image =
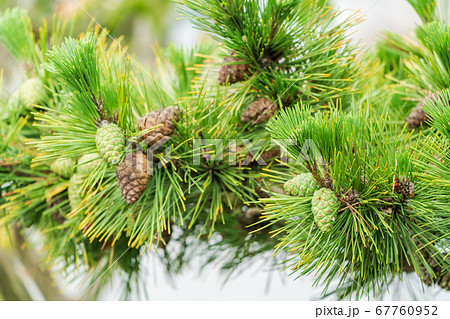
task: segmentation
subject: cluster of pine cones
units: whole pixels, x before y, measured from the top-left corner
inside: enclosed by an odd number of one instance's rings
[[[223,63],[220,68],[219,71],[218,81],[220,85],[232,84],[246,80],[246,77],[250,75],[250,68],[248,64],[245,64],[245,61],[236,57],[236,53],[230,52],[229,56],[225,57]],[[242,123],[250,123],[253,125],[260,124],[268,121],[278,110],[278,105],[274,102],[267,98],[262,97],[256,99],[248,105],[241,115],[241,119]]]
[[[117,124],[111,123],[105,123],[98,129],[96,141],[99,152],[104,159],[111,164],[116,165],[116,175],[123,197],[130,206],[135,203],[143,193],[150,178],[150,164],[146,154],[139,148],[130,150],[126,150],[125,145],[125,138],[121,128]],[[139,130],[143,132],[139,140],[144,142],[150,147],[157,145],[157,143],[172,135],[175,128],[175,122],[178,121],[178,108],[173,106],[165,108],[160,108],[149,113],[138,119]]]
[[[284,184],[284,189],[286,193],[293,196],[306,197],[312,197],[311,202],[311,206],[314,217],[314,221],[322,232],[326,232],[330,231],[335,221],[340,204],[338,199],[334,191],[328,188],[321,188],[311,173],[304,173],[295,176]]]

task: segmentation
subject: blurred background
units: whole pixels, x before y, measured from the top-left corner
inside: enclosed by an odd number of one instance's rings
[[[44,17],[50,22],[54,13],[58,12],[69,19],[76,15],[77,21],[76,28],[81,32],[93,19],[103,27],[109,30],[113,37],[125,35],[125,41],[129,46],[128,51],[146,66],[151,65],[154,55],[151,46],[158,42],[162,47],[169,43],[190,47],[203,40],[208,39],[207,35],[195,30],[187,20],[180,20],[174,4],[167,0],[59,0],[55,1],[43,0],[0,0],[0,9],[15,6],[28,9],[36,26]],[[164,267],[153,254],[147,254],[143,263],[145,268],[141,277],[141,286],[145,287],[147,295],[137,293],[141,289],[135,288],[136,293],[130,299],[172,300],[320,300],[321,287],[313,287],[314,277],[295,278],[289,275],[289,270],[282,271],[272,270],[262,257],[260,263],[244,266],[228,279],[214,266],[201,270],[205,256],[194,259],[189,268],[172,277],[168,276]],[[341,9],[358,10],[365,16],[366,20],[356,27],[353,36],[354,40],[371,45],[381,31],[386,29],[398,33],[409,34],[420,20],[413,10],[405,0],[335,0],[331,2]],[[43,300],[46,298],[36,283],[36,270],[43,277],[50,274],[42,270],[30,269],[16,250],[11,249],[5,233],[0,233],[0,284],[14,284],[14,277],[20,278],[32,300]],[[449,300],[450,293],[428,287],[421,288],[417,278],[414,274],[401,283],[396,282],[384,299],[389,300],[416,299]],[[19,87],[21,82],[25,77],[19,64],[0,47],[0,67],[3,71],[3,89],[11,93]],[[86,298],[80,284],[82,278],[70,282],[61,278],[54,278],[59,288],[49,293],[56,293],[60,299],[71,299]],[[98,300],[115,300],[120,298],[119,278],[115,278],[111,285],[101,290]],[[25,258],[39,258],[29,251],[30,256]]]

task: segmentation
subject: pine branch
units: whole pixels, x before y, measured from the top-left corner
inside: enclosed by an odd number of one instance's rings
[[[36,61],[37,57],[35,49],[36,45],[30,19],[26,10],[24,10],[17,8],[8,9],[3,12],[0,17],[0,41],[2,44],[11,54],[15,58],[20,62],[26,62],[31,63]]]

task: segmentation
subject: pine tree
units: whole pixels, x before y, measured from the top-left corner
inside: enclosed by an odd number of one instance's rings
[[[318,1],[183,0],[178,3],[182,15],[215,39],[192,49],[154,47],[156,62],[150,73],[139,66],[122,49],[123,38],[112,40],[106,31],[88,27],[82,35],[71,34],[65,23],[56,17],[50,30],[44,21],[36,41],[26,10],[8,9],[0,17],[0,43],[22,64],[28,78],[8,100],[1,99],[0,181],[3,189],[0,207],[5,213],[0,224],[42,233],[47,264],[67,273],[74,266],[83,270],[91,284],[100,276],[102,285],[112,278],[110,267],[123,275],[127,293],[139,276],[141,259],[146,250],[155,250],[170,272],[178,272],[196,255],[208,253],[207,267],[218,263],[230,276],[234,270],[274,250],[276,254],[268,262],[280,268],[290,265],[297,275],[315,274],[326,292],[342,298],[380,296],[395,276],[402,278],[405,272],[415,272],[423,283],[449,289],[448,232],[448,184],[449,102],[449,26],[441,19],[434,1],[410,1],[423,21],[412,40],[399,41],[400,35],[385,33],[372,50],[363,51],[347,36],[361,18],[354,14],[344,18],[341,12]],[[165,249],[175,243],[182,247],[178,254]]]

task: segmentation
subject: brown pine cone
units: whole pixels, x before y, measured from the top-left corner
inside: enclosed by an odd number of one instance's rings
[[[278,149],[271,149],[264,151],[261,155],[261,157],[266,163],[273,159],[278,157],[280,154],[280,150]]]
[[[246,109],[242,112],[241,117],[241,121],[244,123],[260,124],[267,121],[276,113],[278,109],[278,105],[266,98],[261,98],[254,101],[248,105]]]
[[[423,102],[422,100],[416,107],[414,107],[408,116],[406,120],[409,128],[414,129],[420,127],[420,124],[425,125],[428,119],[428,117],[426,113],[422,110]]]
[[[150,168],[145,154],[140,150],[134,152],[126,157],[120,165],[116,169],[116,174],[118,182],[122,192],[123,198],[131,205],[135,203],[143,193],[150,178]]]
[[[431,286],[433,284],[433,280],[428,270],[426,269],[424,264],[420,263],[420,264],[419,268],[422,275],[422,280],[427,286]],[[440,272],[438,268],[440,267],[436,267],[436,263],[433,258],[428,257],[426,260],[428,264],[433,270],[433,271],[439,279],[439,274]]]
[[[224,58],[223,64],[221,66],[219,70],[219,74],[218,81],[221,86],[227,83],[231,84],[243,81],[245,80],[245,75],[249,74],[249,64],[225,64],[228,63],[243,62],[243,60],[235,57],[235,53],[231,52],[229,56]]]
[[[243,206],[242,208],[242,212],[237,216],[240,226],[237,226],[241,229],[250,231],[254,229],[253,227],[247,227],[257,222],[258,222],[261,216],[261,209],[257,207],[251,207]]]
[[[156,110],[152,111],[141,118],[138,119],[139,130],[141,131],[146,129],[150,129],[156,127],[155,129],[145,134],[140,139],[143,140],[150,146],[160,141],[163,137],[173,135],[175,127],[174,122],[178,121],[178,106],[171,106],[166,108],[160,108]]]
[[[237,155],[236,157],[236,163],[232,166],[238,167],[247,166],[254,162],[256,163],[258,161],[262,160],[267,164],[272,160],[276,158],[280,155],[280,150],[275,148],[273,149],[267,150],[262,153],[258,158],[258,160],[256,160],[251,152],[248,152],[245,156],[245,157],[240,154],[238,159]],[[237,147],[236,152],[237,153],[242,152],[240,151],[244,148],[242,147]]]
[[[245,213],[245,219],[249,225],[255,223],[260,219],[261,215],[261,210],[257,207],[250,207]]]
[[[447,272],[441,277],[438,283],[440,287],[446,290],[450,290],[450,272]]]
[[[423,110],[423,106],[425,102],[429,99],[435,103],[436,104],[438,98],[438,94],[437,93],[433,93],[423,99],[418,103],[416,107],[412,109],[406,120],[409,128],[412,129],[419,127],[422,123],[422,125],[427,125],[427,121],[429,120],[427,113]]]

